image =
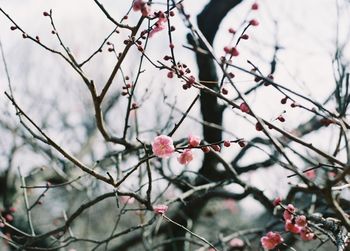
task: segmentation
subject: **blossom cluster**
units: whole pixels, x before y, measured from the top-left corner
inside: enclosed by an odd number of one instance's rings
[[[165,29],[165,25],[163,25],[167,22],[167,18],[164,12],[160,11],[156,12],[154,12],[154,17],[158,19],[154,25],[152,29],[149,34],[150,38],[151,37],[156,33]],[[133,11],[137,12],[140,11],[143,17],[149,17],[151,14],[151,9],[150,5],[143,0],[135,0],[132,7]]]
[[[283,214],[283,218],[285,222],[284,228],[286,232],[289,232],[295,234],[299,234],[301,239],[305,241],[309,241],[314,239],[315,235],[312,231],[308,226],[307,219],[305,215],[296,215],[296,209],[293,204],[288,204],[285,208]],[[282,236],[277,232],[270,232],[263,236],[260,241],[262,245],[265,249],[269,250],[273,249],[283,242]],[[273,202],[274,206],[280,205],[282,199],[278,198]]]
[[[295,213],[296,209],[295,208],[292,204],[289,204],[286,208],[283,214],[283,217],[285,221],[285,230],[292,233],[297,234],[299,234],[302,240],[306,241],[313,240],[315,236],[308,226],[307,221],[307,219],[305,215],[300,215],[296,216]]]
[[[172,138],[168,136],[164,135],[160,135],[156,137],[155,138],[152,144],[152,150],[155,156],[162,158],[166,158],[171,156],[175,151],[175,149]],[[191,134],[188,138],[188,148],[183,151],[178,157],[177,159],[180,164],[185,165],[189,164],[194,158],[194,155],[191,148],[193,148],[199,146],[200,142],[201,141],[199,137],[192,135]]]
[[[209,153],[211,150],[219,152],[222,150],[219,144],[223,143],[221,144],[226,147],[231,147],[231,142],[235,142],[239,144],[239,146],[244,147],[246,143],[242,139],[234,141],[225,140],[219,143],[212,144],[208,145],[200,145],[201,141],[200,137],[191,134],[188,138],[188,144],[185,148],[184,146],[176,150],[180,152],[180,154],[177,159],[180,164],[185,165],[189,164],[194,158],[193,148],[201,149],[205,153]],[[166,135],[160,135],[155,137],[152,143],[152,151],[154,155],[160,158],[168,158],[176,151],[172,138]]]

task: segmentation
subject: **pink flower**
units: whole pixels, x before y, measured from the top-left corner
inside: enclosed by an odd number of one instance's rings
[[[296,234],[301,232],[302,229],[303,228],[295,224],[293,224],[291,220],[286,220],[285,227],[285,231],[290,231],[288,232],[294,233]]]
[[[157,23],[163,23],[167,22],[167,19],[164,13],[165,12],[159,11],[158,14],[158,19]]]
[[[314,180],[316,177],[316,171],[313,169],[310,170],[306,172],[305,173],[305,174],[309,179]]]
[[[314,233],[313,233],[307,229],[305,228],[301,230],[300,235],[301,239],[305,241],[309,241],[314,239],[315,237]]]
[[[9,214],[6,214],[4,218],[7,220],[5,221],[12,222],[14,219],[13,215]]]
[[[152,144],[152,150],[155,156],[162,158],[170,157],[175,150],[175,148],[173,144],[173,140],[168,136],[164,135],[160,135],[156,137],[155,138]]]
[[[151,37],[156,33],[164,29],[165,29],[165,27],[164,23],[168,22],[167,21],[167,19],[164,13],[160,11],[158,14],[158,19],[155,25],[155,26],[151,31],[149,35],[149,37]]]
[[[192,147],[196,147],[200,144],[201,140],[198,136],[192,135],[191,134],[188,138],[188,144]]]
[[[147,4],[142,0],[135,0],[133,4],[133,7],[132,7],[135,12],[137,11],[141,11],[142,15],[146,17],[147,15],[148,17],[151,11],[150,6]]]
[[[168,206],[163,204],[158,204],[160,205],[155,205],[153,208],[154,212],[158,214],[162,214],[161,215],[165,213],[168,209]]]
[[[233,238],[229,243],[230,246],[233,247],[243,247],[244,245],[244,243],[241,239],[237,238]]]
[[[180,155],[178,158],[178,162],[183,165],[186,165],[193,160],[193,156],[194,158],[192,151],[189,149],[185,149]]]
[[[135,0],[133,4],[133,7],[132,7],[134,11],[140,11],[142,7],[144,4],[143,0]]]
[[[284,221],[285,220],[290,220],[294,217],[293,216],[288,210],[285,210],[283,214]]]
[[[288,204],[287,208],[284,212],[283,214],[283,218],[286,220],[292,220],[294,216],[293,215],[294,211],[295,213],[295,208],[292,204]]]
[[[277,246],[284,241],[280,234],[277,232],[270,232],[265,236],[263,236],[260,240],[263,247],[269,250],[273,249]]]
[[[165,30],[165,25],[161,23],[159,24],[158,25],[158,21],[154,28],[150,31],[149,36],[150,37],[151,37],[156,33],[163,30],[164,28]]]
[[[150,15],[151,11],[151,9],[149,5],[148,4],[144,4],[141,9],[142,16],[146,17]]]
[[[119,196],[120,201],[124,204],[133,204],[135,202],[135,198],[130,196]]]
[[[15,213],[17,210],[17,208],[15,207],[10,207],[9,210],[11,213]]]
[[[307,220],[305,216],[303,215],[299,215],[301,216],[297,216],[295,221],[297,225],[301,227],[305,227],[307,224]]]
[[[294,213],[296,209],[295,208],[293,204],[288,204],[287,206],[287,210],[292,213]]]

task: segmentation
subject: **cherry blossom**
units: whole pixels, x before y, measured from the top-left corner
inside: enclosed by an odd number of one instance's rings
[[[132,7],[135,12],[137,11],[141,11],[142,15],[146,17],[147,15],[148,17],[151,11],[150,6],[142,0],[135,0]]]
[[[156,33],[166,28],[165,24],[167,21],[167,19],[164,13],[160,11],[159,13],[158,11],[158,19],[156,23],[154,28],[153,28],[149,34],[149,37],[151,37]]]
[[[160,135],[156,137],[155,138],[152,144],[152,150],[155,156],[162,158],[165,158],[170,157],[175,150],[175,148],[173,144],[173,140],[168,136],[164,135]]]
[[[168,206],[163,204],[158,204],[160,205],[155,205],[153,208],[154,212],[158,214],[162,214],[161,215],[165,213],[168,209]]]
[[[188,144],[192,147],[196,147],[200,144],[201,140],[198,136],[194,135],[190,135],[188,138]]]
[[[300,236],[302,240],[307,241],[313,240],[315,238],[315,234],[308,230],[309,229],[303,228],[300,233]]]
[[[141,9],[142,16],[146,17],[150,15],[151,11],[151,9],[149,5],[148,4],[144,4],[142,8]]]
[[[273,249],[277,246],[284,241],[280,234],[277,232],[271,232],[271,231],[267,233],[267,235],[262,237],[261,240],[260,240],[263,247],[269,250]]]
[[[309,179],[314,180],[316,177],[316,171],[313,169],[310,170],[306,172],[305,173],[305,174]]]
[[[135,198],[130,196],[119,196],[120,201],[124,204],[133,204],[135,202]]]
[[[293,215],[294,211],[295,213],[295,208],[292,204],[288,204],[287,208],[284,212],[283,214],[283,218],[286,220],[292,220],[294,216]]]
[[[183,165],[186,165],[193,160],[194,157],[192,151],[189,149],[185,149],[180,155],[178,158],[178,162]]]
[[[242,240],[238,238],[233,238],[229,243],[230,246],[233,247],[243,247],[244,245],[244,244],[243,240]]]
[[[133,4],[133,7],[132,7],[134,11],[140,11],[142,7],[143,3],[144,4],[143,0],[135,0]]]
[[[297,216],[295,221],[297,225],[301,227],[305,227],[307,224],[307,220],[305,216],[303,215],[299,215],[301,216]]]
[[[285,221],[285,231],[300,235],[301,239],[307,241],[315,239],[315,235],[309,227],[308,229],[307,223],[307,219],[305,215],[295,215],[296,208],[291,204],[288,204],[283,214],[283,217]]]
[[[285,225],[285,231],[290,231],[288,232],[294,233],[296,234],[301,232],[302,229],[303,228],[295,224],[293,224],[291,220],[286,220]]]
[[[159,23],[158,25],[158,21],[157,23],[154,28],[153,28],[149,34],[149,37],[153,37],[154,34],[165,29],[165,25],[163,23]]]
[[[7,220],[5,221],[11,222],[15,219],[14,218],[11,214],[6,214],[4,218]]]

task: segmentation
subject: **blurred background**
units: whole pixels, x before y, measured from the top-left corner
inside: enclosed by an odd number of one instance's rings
[[[16,211],[13,215],[15,221],[23,222],[26,216],[19,172],[29,186],[64,183],[76,179],[72,184],[49,190],[41,197],[46,188],[28,189],[29,204],[34,204],[40,196],[40,201],[31,212],[36,230],[43,233],[65,223],[64,215],[73,213],[82,203],[111,190],[109,186],[86,175],[50,147],[33,138],[20,124],[14,108],[3,92],[10,92],[9,80],[17,103],[52,139],[84,163],[120,175],[138,162],[138,156],[134,154],[114,154],[125,149],[118,145],[106,142],[96,128],[93,104],[88,90],[78,74],[61,58],[27,39],[23,39],[21,31],[9,29],[13,25],[5,15],[0,14],[0,37],[2,52],[0,67],[0,186],[0,208],[14,207]],[[336,113],[337,103],[333,95],[340,72],[348,69],[350,54],[349,46],[350,4],[349,0],[316,0],[298,1],[258,0],[259,10],[252,12],[251,7],[255,1],[244,0],[227,14],[220,25],[213,46],[217,57],[224,56],[224,47],[231,43],[230,27],[242,32],[247,20],[255,19],[259,21],[259,26],[248,28],[249,39],[239,43],[239,57],[233,59],[233,63],[250,71],[249,59],[264,74],[269,74],[272,60],[276,62],[274,81],[311,99]],[[81,62],[88,58],[115,28],[93,1],[81,0],[70,1],[66,0],[0,0],[0,7],[28,34],[39,37],[41,42],[55,50],[62,51],[48,18],[42,12],[51,10],[57,32],[74,56]],[[160,71],[147,61],[143,64],[134,101],[141,106],[131,113],[127,139],[137,144],[137,138],[149,144],[156,134],[166,134],[175,122],[179,120],[199,91],[194,88],[185,91],[177,78],[168,79],[166,71]],[[83,213],[72,229],[76,237],[100,240],[109,236],[113,230],[115,219],[120,218],[122,227],[140,223],[142,210],[136,202],[124,204],[112,197]],[[212,201],[207,205],[197,229],[204,235],[209,235],[207,226],[218,225],[214,229],[238,230],[239,226],[253,226],[265,209],[255,199],[248,197],[237,202],[229,199]],[[249,104],[258,115],[273,123],[281,113],[286,118],[284,123],[276,123],[285,130],[291,132],[314,116],[311,112],[281,104],[280,100],[285,97],[271,87],[259,88],[247,96]],[[105,117],[106,125],[111,134],[120,136],[123,131],[128,99],[121,95],[125,77],[136,78],[141,53],[132,46],[103,104],[103,109],[108,110]],[[245,173],[241,176],[246,182],[264,191],[269,198],[284,197],[289,190],[289,184],[298,181],[286,177],[291,172],[276,165],[272,165],[268,168]],[[223,139],[233,140],[243,138],[248,142],[256,136],[255,122],[233,109],[226,109],[223,118]],[[102,51],[83,66],[84,71],[94,82],[99,93],[116,63],[116,55],[108,50],[109,46],[104,45]],[[189,32],[181,15],[176,14],[170,23],[177,28],[172,34],[177,59],[188,66],[195,77],[198,73],[195,56],[186,37]],[[338,130],[330,126],[308,133],[304,138],[326,152],[332,152],[338,141]],[[184,139],[190,134],[202,136],[202,123],[200,107],[198,102],[173,136],[174,140]],[[170,54],[167,31],[160,31],[148,40],[147,55],[155,62]],[[192,178],[201,166],[203,155],[202,151],[195,151],[195,160],[185,167],[179,167],[176,158],[165,159],[161,164],[169,175],[178,175],[185,170]],[[155,174],[153,192],[159,203],[175,198],[182,193],[165,181],[160,174]],[[121,20],[131,7],[131,1],[100,0],[102,4],[116,20]],[[240,161],[241,166],[264,160],[271,150],[269,145],[251,149]],[[292,160],[302,169],[307,169],[310,164],[292,151],[299,151],[317,161],[317,156],[292,142],[291,149],[286,149]],[[195,1],[185,0],[182,4],[196,27],[196,17],[210,1],[199,0]],[[242,93],[256,84],[253,77],[238,70],[234,70],[236,85]],[[144,182],[144,170],[136,173],[122,185],[123,190],[136,192]],[[130,35],[127,30],[120,29],[120,33],[112,35],[108,40],[113,46],[117,55],[124,47],[123,41]],[[73,242],[61,250],[93,250],[96,244],[89,242]],[[229,162],[242,150],[239,146],[222,149],[222,157]],[[108,245],[97,246],[96,250],[112,250],[124,239],[115,239]],[[124,23],[134,26],[139,18],[139,13],[131,11]],[[166,0],[157,0],[152,5],[152,10],[166,10]],[[225,81],[224,85],[229,91],[229,99],[236,96],[233,88]],[[297,102],[310,109],[315,108],[312,104],[296,97]],[[346,163],[346,151],[339,153],[339,158]],[[8,246],[4,240],[0,245],[0,250],[7,250]],[[233,184],[228,190],[239,191],[239,187]],[[142,245],[129,250],[145,250]]]

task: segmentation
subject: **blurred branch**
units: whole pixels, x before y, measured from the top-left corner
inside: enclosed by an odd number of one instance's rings
[[[93,176],[98,179],[114,186],[114,180],[112,180],[108,177],[99,174],[95,171],[82,163],[74,157],[72,156],[56,143],[48,136],[44,133],[40,127],[26,115],[23,110],[19,107],[15,101],[9,94],[5,92],[5,94],[7,97],[18,110],[20,115],[27,119],[34,127],[40,134],[43,140],[42,141],[47,144],[51,146],[57,150],[59,152],[66,158],[81,169],[83,171]],[[34,132],[30,131],[31,135]],[[35,135],[34,133],[33,136]]]

